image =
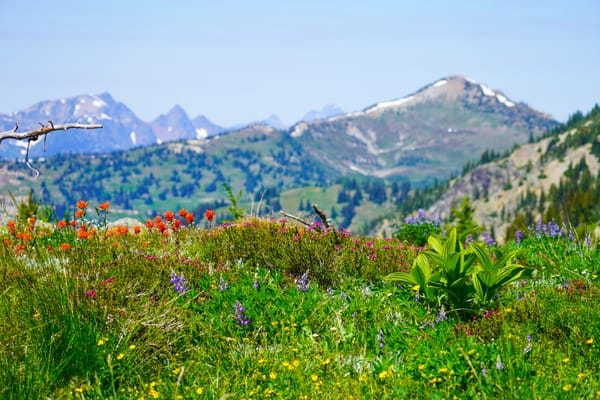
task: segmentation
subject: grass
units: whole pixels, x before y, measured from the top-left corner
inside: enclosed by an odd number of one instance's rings
[[[398,270],[408,271],[421,248],[397,240],[356,237],[348,232],[299,227],[289,221],[252,218],[233,223],[199,220],[188,226],[183,217],[164,215],[136,233],[130,228],[105,226],[106,210],[94,219],[84,213],[63,227],[32,221],[16,221],[0,229],[0,331],[0,397],[6,399],[43,398],[61,399],[146,398],[189,399],[212,398],[255,399],[470,398],[599,398],[600,299],[597,286],[600,255],[598,249],[563,237],[535,237],[505,246],[520,250],[519,262],[537,270],[537,276],[508,287],[491,309],[473,310],[465,317],[448,309],[434,309],[416,300],[414,289],[383,282],[381,277]]]

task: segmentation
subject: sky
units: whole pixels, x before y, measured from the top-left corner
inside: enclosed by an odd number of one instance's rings
[[[94,1],[0,0],[0,113],[16,112],[43,100],[107,92],[133,110],[141,118],[148,122],[179,104],[193,118],[201,114],[220,126],[230,126],[276,115],[291,125],[309,111],[333,104],[349,112],[363,109],[375,103],[401,98],[436,80],[451,75],[462,75],[504,92],[512,101],[523,102],[562,121],[577,110],[588,112],[600,99],[600,0],[539,1],[395,0],[272,0],[168,1],[112,0]]]

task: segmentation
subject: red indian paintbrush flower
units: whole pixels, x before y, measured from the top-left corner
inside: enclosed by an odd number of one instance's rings
[[[79,201],[78,201],[76,205],[78,209],[84,210],[83,209],[87,208],[88,204],[88,202],[81,200]]]
[[[97,207],[101,210],[104,211],[106,211],[109,207],[110,203],[107,201],[102,203]]]
[[[215,211],[210,209],[206,211],[204,215],[206,219],[210,222],[212,222],[215,216]]]

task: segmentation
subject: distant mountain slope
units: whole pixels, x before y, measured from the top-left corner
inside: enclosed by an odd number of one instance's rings
[[[573,122],[564,132],[532,143],[525,144],[512,151],[510,155],[479,166],[450,182],[450,186],[446,193],[429,209],[430,213],[448,217],[452,208],[468,195],[475,210],[474,218],[478,224],[493,227],[498,238],[503,239],[507,229],[517,216],[521,215],[528,224],[551,218],[575,225],[583,221],[571,218],[576,212],[569,209],[570,205],[560,202],[567,195],[558,193],[568,178],[585,170],[589,171],[589,185],[598,183],[600,144],[598,140],[600,133],[600,109],[596,106],[587,118]],[[587,210],[576,210],[586,214],[586,223],[593,223],[600,213],[600,205],[593,201],[586,206]],[[556,212],[548,213],[550,207],[556,207]],[[576,181],[574,185],[586,190],[580,184]]]
[[[487,86],[462,77],[454,76],[439,80],[404,98],[376,104],[361,111],[339,115],[323,120],[297,123],[291,130],[291,136],[298,139],[312,155],[340,170],[351,170],[366,175],[381,177],[409,176],[413,181],[423,181],[433,176],[446,177],[459,170],[468,161],[475,160],[486,149],[504,150],[516,143],[525,143],[531,134],[540,135],[558,123],[550,117],[534,110],[524,104],[511,101],[502,92],[490,90]]]

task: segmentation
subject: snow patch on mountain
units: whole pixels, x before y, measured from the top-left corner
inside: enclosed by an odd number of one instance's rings
[[[137,141],[136,134],[136,132],[135,131],[131,131],[130,134],[130,138],[132,143],[135,145]]]

